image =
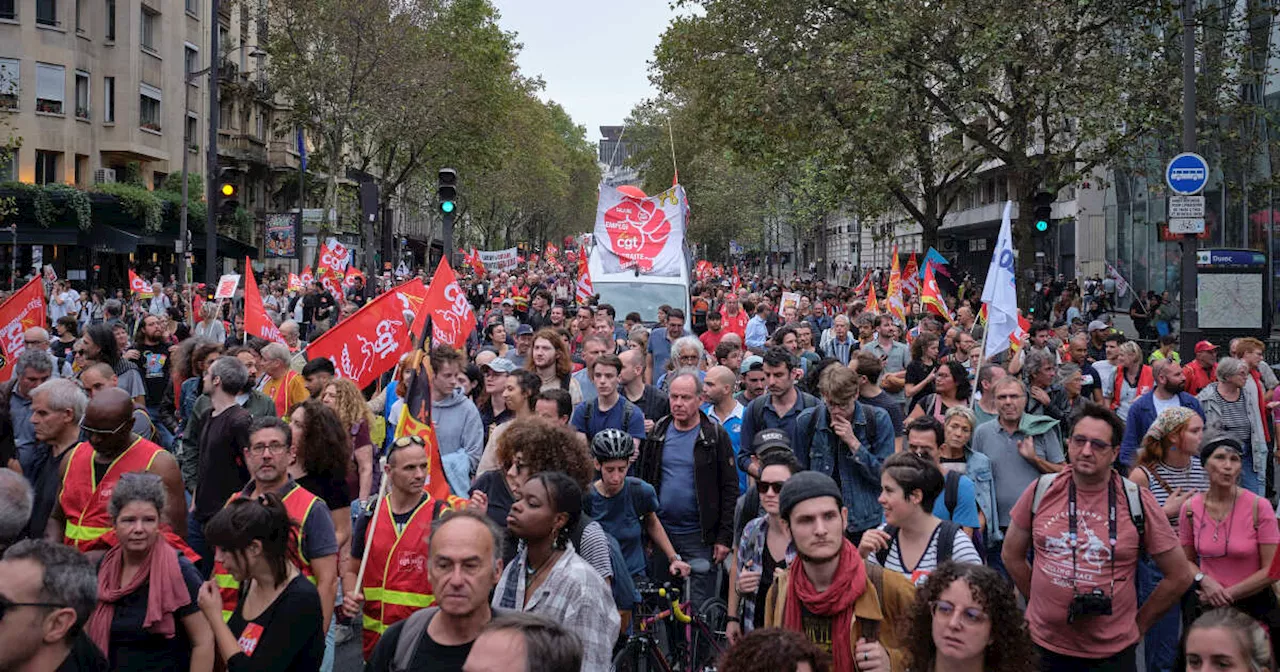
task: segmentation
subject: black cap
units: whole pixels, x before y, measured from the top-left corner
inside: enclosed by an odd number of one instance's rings
[[[791,446],[789,438],[786,433],[779,429],[767,428],[756,432],[751,445],[751,453],[761,457],[767,449],[778,447],[779,448],[785,448],[789,453],[791,450]]]
[[[824,474],[813,471],[801,471],[790,477],[784,485],[779,497],[781,517],[785,520],[789,520],[789,514],[796,505],[806,500],[822,497],[833,497],[836,501],[838,506],[843,506],[842,494],[838,486],[832,478]]]

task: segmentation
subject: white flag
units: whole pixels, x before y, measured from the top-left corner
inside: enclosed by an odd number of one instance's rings
[[[1015,273],[1015,257],[1012,244],[1011,225],[1012,201],[1008,201],[1005,207],[1001,227],[986,279],[982,299],[987,307],[987,328],[985,334],[984,357],[988,359],[1010,347],[1009,337],[1018,329],[1018,314]]]
[[[1115,283],[1117,294],[1120,298],[1126,295],[1129,285],[1127,282],[1115,267],[1108,263],[1107,266],[1109,274]]]

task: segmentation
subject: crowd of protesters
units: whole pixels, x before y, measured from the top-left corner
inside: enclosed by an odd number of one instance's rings
[[[1038,284],[1027,331],[986,358],[979,288],[968,277],[949,287],[946,320],[905,296],[902,314],[867,310],[869,291],[886,310],[885,277],[872,273],[861,287],[759,276],[702,279],[691,290],[690,312],[661,305],[653,322],[594,298],[577,303],[571,277],[544,262],[497,273],[460,275],[478,321],[464,347],[430,347],[430,406],[436,444],[396,432],[413,373],[411,357],[366,390],[338,376],[334,361],[309,357],[307,344],[359,310],[379,290],[359,283],[336,295],[319,282],[291,292],[284,277],[263,274],[263,305],[285,342],[267,342],[245,333],[242,300],[201,300],[202,289],[155,279],[151,294],[74,290],[65,280],[46,281],[47,325],[26,329],[0,403],[0,670],[344,670],[339,650],[357,645],[367,670],[608,670],[637,628],[645,585],[687,586],[691,609],[723,599],[721,670],[951,671],[1276,669],[1271,633],[1280,625],[1274,471],[1280,388],[1258,338],[1199,343],[1180,361],[1168,299],[1130,300],[1134,334],[1115,327],[1115,281],[1050,279]],[[436,460],[445,465],[449,498],[428,494]]]

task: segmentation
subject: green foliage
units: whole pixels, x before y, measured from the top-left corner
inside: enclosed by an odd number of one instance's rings
[[[163,208],[161,199],[154,193],[144,188],[133,184],[117,182],[101,184],[94,186],[97,191],[114,196],[119,199],[121,206],[131,215],[139,220],[142,230],[151,233],[161,231]]]
[[[43,226],[48,226],[47,222],[69,210],[73,214],[78,225],[81,230],[88,230],[92,227],[91,204],[86,192],[68,184],[46,184],[41,190],[44,196],[42,199],[37,199],[37,219],[41,221]],[[60,196],[63,200],[65,205],[53,209],[59,211],[49,220],[43,219],[40,215],[40,203],[52,204],[51,196]]]
[[[206,188],[202,174],[197,172],[188,172],[188,193],[189,197],[199,198],[204,192]],[[182,173],[169,173],[158,191],[170,192],[181,194],[182,188]]]
[[[137,161],[129,161],[126,164],[124,173],[119,182],[129,185],[140,187],[145,187],[142,177],[141,163]]]

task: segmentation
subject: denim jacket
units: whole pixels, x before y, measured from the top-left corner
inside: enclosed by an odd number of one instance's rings
[[[998,523],[999,519],[996,509],[996,501],[993,472],[990,459],[985,455],[974,451],[966,447],[964,453],[966,468],[966,475],[974,482],[977,506],[986,518],[986,524],[982,535],[989,543],[1003,538]]]
[[[848,509],[847,531],[856,532],[878,526],[883,520],[883,511],[878,501],[880,490],[880,469],[883,462],[894,453],[895,433],[887,412],[882,409],[855,401],[853,420],[854,434],[863,446],[853,455],[831,429],[828,409],[824,404],[803,411],[797,420],[797,435],[801,441],[793,449],[801,467],[836,477],[840,483],[844,504]],[[869,445],[867,422],[876,422],[875,445]]]

